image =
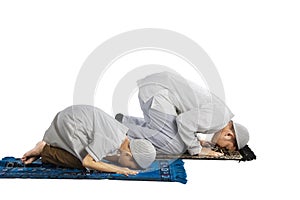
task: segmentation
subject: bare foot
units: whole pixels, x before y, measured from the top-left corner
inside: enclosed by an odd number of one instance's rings
[[[25,164],[29,164],[33,162],[39,158],[41,153],[43,149],[46,144],[44,141],[39,141],[41,142],[38,142],[34,148],[29,151],[25,153],[21,159],[21,161]]]

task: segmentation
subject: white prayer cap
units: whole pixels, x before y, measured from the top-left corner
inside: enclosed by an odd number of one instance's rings
[[[238,149],[242,149],[245,145],[246,146],[249,140],[249,133],[247,129],[247,128],[240,124],[234,122],[233,125],[235,133]]]
[[[130,142],[130,149],[134,159],[139,166],[144,169],[150,166],[155,159],[156,155],[156,151],[152,143],[145,139],[132,139]]]

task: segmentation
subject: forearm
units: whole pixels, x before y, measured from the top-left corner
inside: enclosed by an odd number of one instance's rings
[[[121,168],[115,165],[110,164],[102,162],[96,162],[89,154],[83,159],[82,163],[84,167],[85,167],[99,171],[105,172],[109,172],[118,173],[121,169]]]

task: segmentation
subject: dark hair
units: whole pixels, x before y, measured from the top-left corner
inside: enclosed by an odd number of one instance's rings
[[[231,123],[230,129],[234,134],[235,135],[235,130],[234,129],[233,122],[231,119],[230,123]],[[238,146],[236,138],[236,136],[234,140],[233,143],[234,141],[234,145],[236,148],[236,150],[240,150],[238,148]]]

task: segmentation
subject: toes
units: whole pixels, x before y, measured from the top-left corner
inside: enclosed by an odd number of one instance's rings
[[[27,158],[23,156],[21,159],[22,162],[24,163],[25,162]]]
[[[33,162],[32,159],[29,159],[23,162],[25,165],[31,164]]]
[[[29,158],[28,158],[22,162],[26,165],[29,164],[30,164],[39,158],[37,157],[31,157]]]

